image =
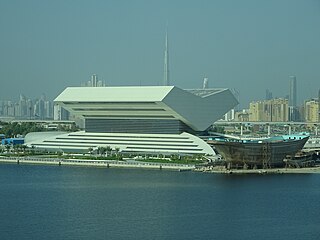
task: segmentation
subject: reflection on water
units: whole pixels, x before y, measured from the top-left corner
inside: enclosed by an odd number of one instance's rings
[[[320,239],[319,223],[320,175],[246,175],[240,176],[185,172],[176,172],[153,170],[119,169],[20,165],[0,164],[0,209],[1,213],[0,228],[0,239],[259,239],[294,239]]]

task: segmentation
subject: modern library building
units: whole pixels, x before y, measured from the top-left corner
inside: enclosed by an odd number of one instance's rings
[[[68,87],[53,101],[84,122],[83,130],[76,132],[57,132],[31,133],[26,136],[26,144],[31,147],[55,151],[60,150],[67,152],[88,152],[88,148],[108,147],[115,148],[122,152],[130,152],[150,154],[202,154],[215,155],[214,150],[200,137],[208,135],[208,129],[227,112],[239,103],[229,89],[200,89],[184,90],[174,86],[136,86],[130,87]]]

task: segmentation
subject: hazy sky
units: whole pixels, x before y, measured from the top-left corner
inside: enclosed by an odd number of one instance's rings
[[[94,72],[109,85],[159,85],[163,78],[163,66],[166,22],[168,22],[170,66],[170,76],[172,84],[182,88],[201,88],[204,75],[208,77],[210,87],[223,87],[234,88],[239,91],[241,104],[244,108],[250,101],[264,99],[267,87],[271,90],[274,96],[284,97],[289,91],[289,75],[296,75],[297,80],[299,104],[305,98],[316,97],[320,84],[320,0],[189,0],[115,0],[111,1],[75,0],[0,0],[0,99],[16,99],[21,93],[34,98],[44,93],[52,100],[67,86],[80,86],[81,82],[86,82]]]

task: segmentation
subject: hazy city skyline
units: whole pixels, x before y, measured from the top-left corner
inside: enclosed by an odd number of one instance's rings
[[[44,92],[52,100],[67,86],[79,86],[90,79],[91,75],[95,73],[110,86],[137,85],[161,85],[163,78],[163,63],[165,46],[166,24],[168,23],[170,66],[170,83],[181,88],[202,88],[204,77],[208,77],[210,87],[222,87],[233,88],[239,91],[241,107],[246,107],[250,101],[263,99],[267,88],[271,91],[274,97],[283,97],[289,94],[290,75],[297,76],[297,104],[301,104],[303,100],[317,96],[320,77],[318,66],[320,58],[320,32],[317,24],[320,20],[320,1],[279,0],[261,1],[246,0],[241,1],[103,1],[0,1],[0,26],[2,30],[0,41],[1,53],[0,57],[1,99],[12,99],[22,93],[33,98]]]

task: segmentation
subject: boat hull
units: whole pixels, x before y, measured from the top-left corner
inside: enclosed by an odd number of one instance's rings
[[[214,147],[223,157],[227,162],[233,165],[247,165],[253,167],[255,166],[260,167],[280,167],[285,165],[284,160],[287,155],[293,156],[300,150],[301,150],[308,139],[308,137],[304,137],[304,138],[287,141],[279,141],[269,142],[257,141],[253,142],[239,141],[216,141],[212,140],[210,142]]]

